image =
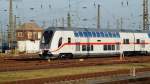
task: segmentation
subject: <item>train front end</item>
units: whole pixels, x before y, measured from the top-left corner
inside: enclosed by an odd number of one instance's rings
[[[50,53],[51,42],[53,37],[54,31],[50,30],[48,30],[44,31],[44,32],[41,39],[40,44],[40,51],[39,55],[41,59],[49,59],[53,58],[53,56],[51,52]]]

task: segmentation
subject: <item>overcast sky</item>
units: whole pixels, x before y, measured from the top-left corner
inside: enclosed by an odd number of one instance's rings
[[[56,26],[56,18],[58,23],[57,26],[62,26],[62,18],[66,19],[65,20],[65,23],[66,25],[66,21],[67,13],[70,12],[72,17],[72,26],[77,27],[83,27],[96,28],[96,21],[97,9],[97,5],[100,4],[101,6],[101,27],[104,28],[117,28],[117,19],[123,18],[123,28],[126,29],[138,29],[140,24],[141,26],[142,24],[142,1],[144,0],[70,0],[70,9],[69,6],[69,0],[14,0],[13,5],[14,15],[16,15],[21,18],[19,18],[17,19],[17,23],[20,22],[28,22],[31,20],[35,20],[41,27],[45,22],[45,27],[52,26],[52,25]],[[3,24],[4,29],[5,27],[5,26],[8,22],[8,12],[2,10],[8,9],[8,0],[0,0],[0,20]]]

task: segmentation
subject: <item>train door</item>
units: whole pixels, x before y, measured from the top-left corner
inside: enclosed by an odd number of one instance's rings
[[[120,46],[121,46],[119,42],[118,44],[117,42],[116,47],[117,52],[121,51],[120,50]]]
[[[141,40],[141,46],[140,47],[141,51],[145,51],[145,40]]]
[[[73,45],[70,45],[72,43],[73,39],[70,37],[68,37],[67,40],[69,42],[67,42],[69,45],[68,50],[70,54],[71,53],[75,50],[74,49]]]
[[[74,53],[79,56],[81,55],[81,50],[80,39],[76,38],[78,39],[75,39],[75,44],[76,42],[75,48],[75,52]]]
[[[86,57],[89,57],[90,55],[90,44],[89,43],[90,39],[91,38],[87,37],[87,43],[86,48],[87,54],[86,52]]]

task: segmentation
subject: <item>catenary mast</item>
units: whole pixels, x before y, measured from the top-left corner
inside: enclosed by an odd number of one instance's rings
[[[149,30],[149,20],[148,7],[148,0],[143,0],[143,31],[145,31]]]
[[[8,32],[8,40],[9,48],[12,49],[13,45],[13,35],[14,37],[13,32],[13,13],[12,0],[9,0],[9,19]]]

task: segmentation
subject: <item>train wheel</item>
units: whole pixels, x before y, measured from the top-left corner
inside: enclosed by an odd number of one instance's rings
[[[68,54],[67,58],[68,57],[70,59],[74,58],[73,57],[73,54]]]
[[[49,55],[47,55],[43,58],[46,59],[50,59]]]
[[[65,58],[66,55],[64,54],[59,54],[59,57],[57,58],[63,59],[61,58]]]
[[[71,53],[63,53],[59,54],[59,57],[58,58],[62,59],[63,58],[67,58],[72,59],[73,58],[73,54]]]

